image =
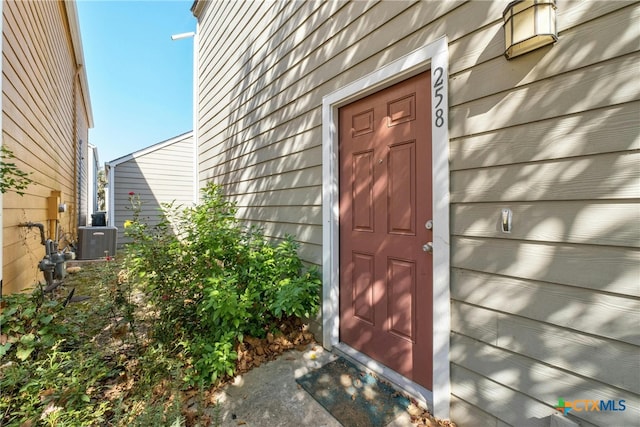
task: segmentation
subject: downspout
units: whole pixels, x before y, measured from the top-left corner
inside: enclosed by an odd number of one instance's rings
[[[199,123],[199,61],[200,15],[204,8],[205,2],[201,0],[194,0],[190,9],[193,15],[196,19],[196,28],[193,40],[193,124],[194,164],[194,201],[196,205],[199,201],[199,193],[200,189],[199,174],[199,150],[198,137],[199,131],[198,127]]]
[[[192,37],[193,53],[192,76],[193,81],[192,86],[192,129],[191,136],[193,149],[192,154],[192,163],[193,177],[192,181],[193,193],[193,201],[194,205],[198,203],[199,196],[198,147],[198,109],[199,102],[198,101],[198,62],[198,35],[199,23],[196,21],[196,31],[177,34],[171,36],[172,41]]]
[[[106,202],[106,207],[108,215],[108,225],[114,228],[115,224],[115,166],[110,163],[106,163],[107,175],[108,196],[108,200]]]
[[[198,139],[199,95],[199,74],[198,70],[199,62],[199,20],[197,20],[195,34],[193,38],[193,132],[192,138],[193,142],[193,151],[194,163],[193,167],[194,171],[194,205],[199,202],[199,152]]]
[[[72,144],[74,151],[74,175],[73,179],[74,183],[75,214],[77,225],[78,227],[80,224],[80,218],[81,212],[80,208],[81,198],[79,191],[79,182],[80,178],[79,173],[79,163],[80,159],[78,151],[79,146],[78,130],[78,126],[77,122],[78,118],[77,104],[78,80],[80,72],[82,68],[82,64],[76,64],[76,70],[73,78],[73,82],[72,86],[73,90],[73,105],[72,109],[73,113],[72,115],[73,119],[72,128]],[[74,215],[70,215],[69,220],[69,230],[75,230],[76,228],[73,223],[73,219]]]

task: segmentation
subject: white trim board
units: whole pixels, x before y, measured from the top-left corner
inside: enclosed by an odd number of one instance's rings
[[[335,346],[344,354],[346,345],[339,340],[339,240],[338,133],[338,108],[430,69],[432,77],[431,97],[432,101],[432,162],[433,184],[432,192],[433,206],[433,390],[422,393],[422,399],[431,405],[434,415],[443,419],[449,419],[450,385],[449,371],[450,294],[449,173],[448,96],[448,40],[444,36],[323,97],[322,113],[323,165],[323,345],[330,350]],[[364,365],[375,365],[374,361],[370,360]],[[424,389],[416,385],[417,390]]]
[[[93,128],[94,126],[93,116],[86,70],[84,66],[85,62],[78,15],[77,9],[77,5],[75,1],[65,0],[64,2],[66,14],[68,20],[69,28],[76,64],[76,66],[79,70],[80,83],[82,92],[83,103],[85,107],[88,118],[88,128]]]

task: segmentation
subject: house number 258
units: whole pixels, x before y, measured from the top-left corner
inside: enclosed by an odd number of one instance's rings
[[[443,71],[442,67],[438,67],[434,69],[433,75],[435,79],[433,84],[434,90],[434,98],[438,100],[434,107],[435,111],[435,123],[436,127],[442,127],[444,124],[444,112],[442,108],[440,108],[444,98],[442,91],[444,87],[443,80]]]

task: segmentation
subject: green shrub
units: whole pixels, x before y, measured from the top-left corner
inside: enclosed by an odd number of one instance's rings
[[[2,327],[3,343],[0,343],[0,357],[2,361],[12,360],[18,362],[23,362],[28,359],[35,358],[40,350],[45,350],[53,346],[57,340],[70,336],[68,328],[61,322],[53,322],[54,318],[61,316],[63,307],[57,300],[43,300],[39,293],[19,293],[3,297],[4,308],[0,314],[0,323]]]
[[[127,222],[126,233],[133,241],[128,245],[125,263],[132,277],[142,286],[150,302],[157,311],[154,339],[182,353],[189,362],[186,379],[190,384],[209,384],[224,376],[233,374],[236,359],[235,346],[246,335],[262,337],[268,332],[276,329],[279,321],[286,317],[312,316],[318,310],[320,294],[320,281],[317,269],[306,270],[297,253],[298,246],[290,235],[278,242],[270,242],[256,229],[244,229],[235,217],[237,209],[222,193],[218,186],[211,184],[203,190],[202,202],[194,207],[182,208],[171,205],[163,206],[163,219],[158,226],[151,227],[139,217],[140,201],[135,194],[130,193],[132,220]]]
[[[20,425],[27,420],[40,420],[48,425],[89,425],[102,422],[108,405],[93,395],[99,384],[110,372],[108,366],[87,346],[79,340],[79,325],[58,300],[43,299],[38,292],[32,294],[20,293],[2,297],[3,309],[0,315],[0,324],[2,328],[0,347],[0,394],[0,425]]]

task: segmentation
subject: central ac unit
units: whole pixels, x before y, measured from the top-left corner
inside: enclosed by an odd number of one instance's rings
[[[116,250],[117,228],[104,226],[98,227],[88,227],[79,227],[78,232],[78,259],[83,260],[97,259],[107,256],[115,256]]]

